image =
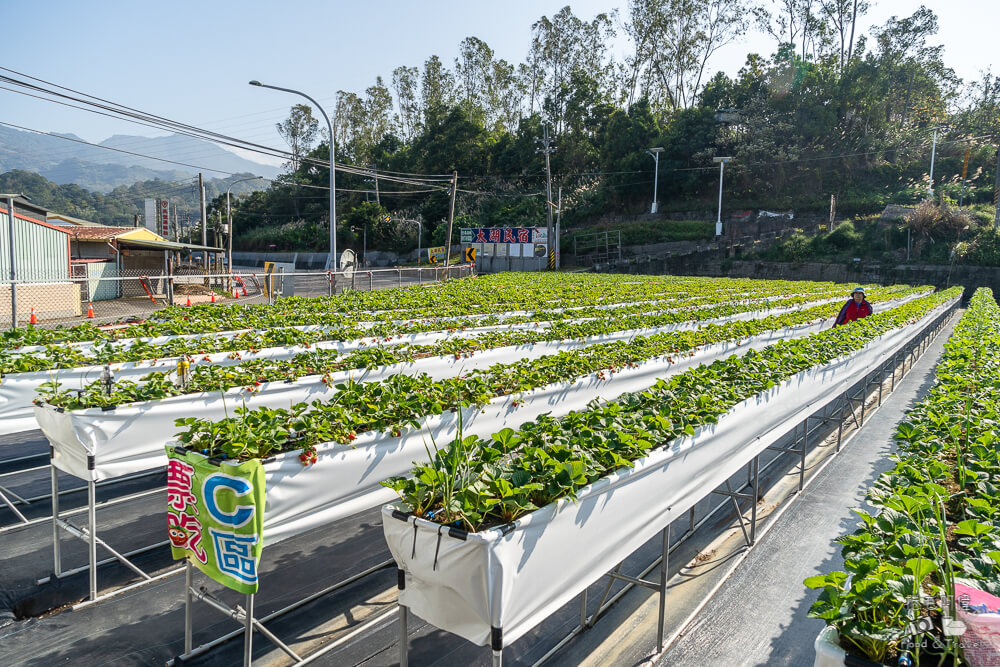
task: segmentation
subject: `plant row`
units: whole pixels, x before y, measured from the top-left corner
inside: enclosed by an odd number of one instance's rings
[[[223,352],[253,353],[265,348],[367,339],[383,340],[404,335],[440,331],[442,323],[432,320],[428,321],[390,322],[372,325],[344,324],[311,331],[289,328],[249,331],[230,335],[192,339],[181,338],[159,343],[137,341],[127,345],[106,343],[84,350],[57,344],[47,345],[44,351],[23,354],[0,349],[0,373],[31,372],[96,365],[165,359],[187,355],[197,361],[206,355]],[[582,313],[578,311],[557,313],[551,312],[533,319],[527,316],[502,321],[503,326],[533,322],[554,322],[559,335],[551,339],[597,335],[610,331],[650,327],[682,322],[707,320],[776,307],[792,307],[813,301],[817,297],[798,295],[771,302],[725,302],[694,308],[685,308],[650,313],[647,306],[639,305]],[[473,318],[448,320],[446,331],[456,332],[471,328],[494,326],[502,323]],[[897,298],[925,289],[897,286],[876,292],[881,298]]]
[[[832,284],[784,281],[757,281],[740,279],[615,276],[580,274],[552,276],[541,274],[500,274],[481,278],[456,280],[431,287],[413,287],[366,292],[350,292],[332,297],[283,299],[272,305],[249,305],[230,304],[164,308],[147,321],[105,330],[88,323],[65,328],[46,329],[30,327],[9,330],[0,335],[0,348],[78,341],[101,341],[234,330],[311,325],[340,326],[375,313],[397,319],[497,313],[521,310],[532,311],[560,306],[596,306],[703,295],[755,294],[764,297],[835,289]]]
[[[336,392],[329,400],[298,404],[288,409],[239,409],[236,416],[219,421],[190,419],[177,420],[188,429],[177,437],[185,445],[208,454],[237,458],[265,457],[281,451],[312,447],[325,442],[348,444],[364,431],[391,431],[394,436],[407,427],[419,428],[423,418],[463,407],[480,406],[498,396],[511,395],[596,373],[606,376],[632,364],[655,357],[683,353],[674,333],[622,342],[603,344],[511,364],[499,364],[458,377],[435,380],[425,374],[411,376],[397,375],[378,382],[363,383],[349,382],[335,386]],[[880,316],[880,320],[897,318],[940,302],[941,295],[932,295],[912,302]]]
[[[559,499],[575,497],[579,489],[616,470],[630,467],[634,461],[703,425],[714,423],[735,405],[807,369],[857,351],[881,334],[918,320],[940,304],[961,294],[960,288],[955,288],[912,301],[892,310],[800,339],[779,342],[767,348],[703,365],[660,381],[646,391],[626,394],[609,403],[592,403],[587,409],[559,418],[544,417],[513,430],[506,429],[487,439],[459,436],[433,453],[431,462],[413,467],[411,476],[389,480],[384,484],[395,490],[408,510],[419,517],[472,530],[503,524]]]
[[[468,337],[456,337],[431,345],[402,344],[362,348],[346,355],[334,350],[317,349],[299,354],[289,359],[248,359],[237,365],[222,365],[203,362],[193,366],[183,379],[172,372],[155,372],[144,375],[141,381],[119,380],[110,391],[99,379],[80,390],[66,391],[57,380],[44,383],[39,391],[42,399],[55,407],[74,409],[115,406],[140,401],[156,400],[186,394],[219,391],[242,386],[250,391],[265,382],[286,381],[356,369],[368,369],[430,357],[452,355],[456,358],[499,347],[528,345],[541,342],[565,340],[585,330],[589,336],[618,332],[635,325],[635,318],[607,319],[584,324],[558,323],[541,330],[501,330]],[[649,358],[659,350],[678,352],[690,350],[702,345],[745,338],[766,332],[832,317],[838,313],[841,303],[831,303],[759,319],[707,325],[696,330],[674,332],[657,336],[633,338],[635,360]],[[658,318],[647,317],[642,320],[648,326]]]
[[[840,539],[845,570],[808,578],[805,585],[822,590],[809,614],[836,628],[846,649],[879,662],[903,658],[936,665],[944,657],[959,658],[959,646],[942,629],[943,617],[955,618],[954,585],[959,582],[1000,596],[1000,443],[996,429],[1000,406],[1000,311],[990,289],[980,288],[947,343],[930,394],[908,413],[895,432],[895,468],[880,476],[867,494],[875,512],[856,510],[861,520],[855,532]]]

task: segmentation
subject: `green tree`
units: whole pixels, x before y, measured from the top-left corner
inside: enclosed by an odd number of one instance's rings
[[[289,116],[285,121],[276,124],[276,129],[289,146],[292,156],[289,163],[292,171],[297,170],[302,155],[310,150],[318,134],[319,124],[317,119],[313,117],[311,106],[304,104],[297,104],[292,107]]]

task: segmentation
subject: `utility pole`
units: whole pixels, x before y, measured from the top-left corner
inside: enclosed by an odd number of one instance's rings
[[[542,153],[545,155],[546,175],[547,180],[546,195],[547,246],[548,268],[553,270],[554,266],[553,238],[554,232],[552,213],[553,202],[552,204],[551,181],[550,158],[551,153],[555,152],[556,148],[551,145],[551,140],[548,133],[548,127],[545,125],[543,138],[536,138],[535,141],[541,144],[542,148],[536,149],[535,153]]]
[[[8,230],[8,244],[10,269],[11,299],[11,328],[16,330],[17,326],[16,274],[15,267],[15,212],[14,195],[7,195],[7,202]]]
[[[203,247],[207,247],[207,226],[206,195],[203,179],[203,175],[199,172],[200,211],[201,221],[201,239]],[[203,259],[203,266],[207,273],[209,266],[209,262],[207,249],[202,251]]]
[[[453,226],[455,202],[457,190],[457,170],[453,172],[452,180],[450,205],[447,232],[445,267],[450,266],[451,245]]]
[[[936,151],[936,143],[938,131],[938,127],[935,127],[933,132],[932,149],[929,177],[928,198],[933,199],[934,191],[933,193],[934,177],[934,166]]]
[[[970,157],[971,153],[971,149],[967,149],[964,158],[962,173],[962,186],[960,196],[959,208],[963,207],[964,203],[964,197],[966,186],[968,167]]]
[[[560,246],[559,241],[560,237],[561,215],[561,196],[562,186],[559,186],[558,193],[557,216],[555,226],[555,238],[554,242],[555,252],[555,269],[559,269],[561,264],[560,259]]]
[[[997,165],[993,201],[995,208],[995,214],[993,226],[993,230],[996,231],[1000,225],[1000,145],[998,145],[997,152]]]
[[[378,182],[377,171],[377,166],[374,162],[372,166],[373,171],[376,199],[376,203],[380,206],[380,198]]]
[[[834,228],[834,224],[836,213],[836,194],[831,194],[830,204],[829,221],[828,231],[832,232]]]

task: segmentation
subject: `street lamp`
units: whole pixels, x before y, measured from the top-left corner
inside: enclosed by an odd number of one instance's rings
[[[415,219],[411,219],[401,218],[400,220],[405,223],[410,222],[416,223],[418,227],[418,233],[417,237],[418,241],[418,266],[420,263],[421,247],[422,225],[420,220]]]
[[[720,179],[718,205],[718,210],[716,226],[716,236],[721,236],[722,232],[721,213],[723,186],[724,167],[727,162],[732,160],[732,157],[714,157],[713,161],[720,164]]]
[[[929,177],[928,197],[933,199],[934,191],[933,193],[934,173],[934,166],[936,150],[936,142],[939,130],[948,130],[948,126],[936,126],[934,129],[932,144],[932,152]]]
[[[645,152],[655,159],[654,194],[653,201],[651,207],[651,214],[656,214],[658,206],[657,194],[658,178],[658,162],[659,154],[664,151],[664,147],[654,147]]]
[[[271,85],[263,84],[255,79],[248,83],[253,86],[268,88],[299,95],[307,99],[317,107],[326,121],[328,126],[330,143],[329,170],[330,197],[329,206],[330,232],[330,254],[326,268],[336,271],[337,265],[336,220],[335,189],[335,147],[333,126],[323,108],[310,96],[300,91]]]
[[[255,176],[234,181],[227,189],[226,195],[227,215],[227,255],[228,269],[232,274],[233,268],[232,244],[233,232],[233,223],[231,209],[230,193],[233,186],[238,183],[254,180],[263,179],[263,177]]]

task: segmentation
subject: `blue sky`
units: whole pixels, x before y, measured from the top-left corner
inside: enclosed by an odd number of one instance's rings
[[[497,56],[520,63],[528,50],[531,24],[544,14],[550,16],[567,4],[567,0],[507,0],[502,2],[435,0],[349,2],[234,0],[216,0],[160,2],[109,0],[1,0],[5,29],[0,48],[2,66],[152,113],[268,145],[284,146],[273,128],[301,98],[248,86],[250,78],[308,92],[331,113],[336,90],[364,91],[380,74],[389,85],[393,68],[400,65],[419,66],[433,53],[451,66],[461,39],[473,35],[490,44]],[[935,0],[925,3],[938,13],[946,62],[968,81],[989,67],[998,72],[995,28],[1000,22],[1000,4],[981,0]],[[71,132],[95,143],[113,134],[155,135],[161,132],[0,90],[0,120],[44,131]],[[735,74],[750,51],[768,54],[774,49],[770,39],[755,33],[719,53],[710,67]],[[910,15],[921,3],[898,0],[876,0],[864,26],[883,23],[890,15]],[[617,8],[624,13],[625,0],[579,0],[569,3],[576,15],[586,19]]]

